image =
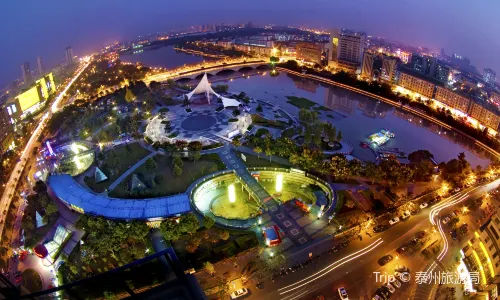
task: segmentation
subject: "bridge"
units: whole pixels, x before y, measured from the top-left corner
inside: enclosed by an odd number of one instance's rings
[[[187,79],[195,79],[201,72],[205,72],[210,75],[217,75],[224,71],[233,71],[237,72],[246,69],[254,69],[259,67],[268,65],[266,61],[260,58],[256,59],[244,58],[246,59],[226,60],[222,60],[210,62],[204,62],[199,64],[183,66],[183,67],[171,70],[165,72],[148,75],[143,81],[148,85],[152,81],[162,82],[170,79],[174,80]]]

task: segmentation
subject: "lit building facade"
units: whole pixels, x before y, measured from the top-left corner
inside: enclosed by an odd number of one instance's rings
[[[435,84],[407,73],[401,72],[398,80],[398,84],[403,87],[419,94],[430,99],[433,98],[435,86]]]
[[[52,73],[50,73],[36,81],[34,85],[20,94],[6,102],[5,108],[12,124],[19,120],[25,118],[28,114],[32,114],[40,109],[45,101],[55,92],[56,88]]]
[[[369,52],[365,52],[363,58],[363,62],[362,67],[361,76],[365,78],[369,78],[371,80],[373,77],[373,66],[375,58],[375,56],[373,53]]]
[[[435,95],[435,99],[449,106],[466,113],[469,111],[469,107],[471,102],[469,98],[456,93],[446,88],[439,86],[437,86]]]
[[[365,48],[366,38],[366,34],[362,32],[354,32],[345,30],[340,33],[339,39],[339,43],[337,51],[338,68],[342,69],[346,71],[356,71],[361,65],[363,59],[363,55]]]
[[[483,125],[493,129],[493,130],[497,131],[500,124],[500,116],[496,113],[497,109],[496,107],[486,108],[481,103],[472,102],[470,108],[469,115],[473,118],[477,120]]]
[[[382,61],[382,65],[380,77],[382,81],[384,81],[390,83],[394,82],[397,66],[397,61],[395,58],[388,56],[383,56]]]
[[[409,52],[398,50],[396,52],[396,56],[401,59],[401,60],[404,64],[408,64],[411,60],[412,56],[413,55]]]
[[[490,299],[497,299],[498,295],[497,286],[500,282],[500,219],[498,215],[494,213],[485,224],[480,227],[479,231],[474,232],[474,236],[461,251],[464,264],[469,272],[477,272],[479,275],[479,283],[472,288],[477,291],[486,291],[489,295]]]
[[[299,42],[296,46],[296,56],[298,60],[302,60],[306,62],[321,64],[322,48],[323,47],[319,44],[307,42]]]

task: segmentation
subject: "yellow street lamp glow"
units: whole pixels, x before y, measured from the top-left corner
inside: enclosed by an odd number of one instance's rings
[[[236,199],[235,190],[235,188],[233,184],[232,184],[228,186],[228,190],[229,198],[230,203],[234,203]]]
[[[277,192],[281,192],[282,191],[283,177],[283,173],[282,175],[281,173],[277,175],[276,180],[276,190]]]

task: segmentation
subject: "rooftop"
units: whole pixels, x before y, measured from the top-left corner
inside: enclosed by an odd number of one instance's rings
[[[53,175],[48,178],[48,185],[51,190],[61,201],[70,206],[81,209],[86,213],[112,219],[121,219],[125,220],[138,219],[151,219],[168,217],[173,216],[191,211],[189,197],[186,193],[175,195],[156,198],[137,199],[127,199],[113,198],[100,194],[95,193],[81,186],[68,174]]]

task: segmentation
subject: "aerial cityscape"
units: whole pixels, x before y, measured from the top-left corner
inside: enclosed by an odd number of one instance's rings
[[[128,0],[108,3],[65,3],[53,8],[38,4],[8,3],[10,15],[4,17],[4,67],[0,79],[0,298],[5,299],[269,299],[295,300],[356,299],[500,299],[500,85],[496,78],[498,45],[496,15],[500,4],[490,3],[480,7],[465,3],[453,8],[424,0],[421,7],[405,1],[398,7],[364,1],[339,4],[315,0],[307,3],[291,0],[285,7],[276,3],[207,3],[196,0],[172,4],[153,1],[147,4]],[[417,20],[409,11],[419,14],[432,6],[433,12]],[[375,15],[394,19],[373,22]]]

